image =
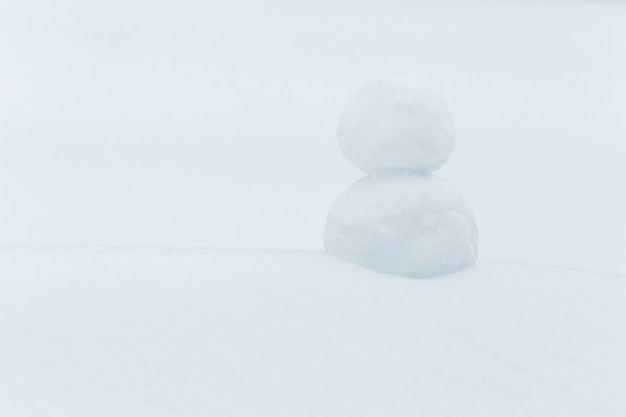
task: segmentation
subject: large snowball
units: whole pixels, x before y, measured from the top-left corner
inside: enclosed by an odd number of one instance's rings
[[[415,86],[413,81],[400,79],[374,81],[362,87],[348,103],[340,118],[337,135],[340,147],[345,157],[353,164],[365,172],[371,174],[388,170],[407,170],[425,173],[437,169],[447,161],[454,149],[456,133],[452,117],[445,103],[437,94],[425,91]]]
[[[357,181],[338,198],[329,212],[324,237],[325,248],[328,254],[346,261],[383,272],[418,277],[425,277],[449,273],[474,263],[477,257],[477,229],[471,209],[459,191],[446,181],[434,175],[425,176],[416,175],[365,177]]]

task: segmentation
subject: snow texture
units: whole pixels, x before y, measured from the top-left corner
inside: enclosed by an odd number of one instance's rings
[[[477,256],[478,234],[473,214],[465,199],[457,189],[443,179],[434,175],[405,175],[367,176],[357,181],[338,198],[329,212],[324,236],[324,240],[327,253],[340,259],[380,271],[416,277],[424,277],[448,273],[475,263]]]
[[[138,416],[323,417],[460,417],[622,417],[626,415],[626,307],[626,277],[480,260],[476,266],[437,280],[420,280],[384,275],[334,260],[320,252],[94,248],[45,250],[0,250],[0,415],[10,417],[33,416],[134,417]]]
[[[478,233],[471,209],[460,193],[443,179],[428,174],[445,163],[453,152],[455,141],[455,130],[451,114],[440,96],[416,87],[415,80],[394,78],[377,80],[362,87],[347,105],[340,119],[337,136],[340,147],[346,158],[369,175],[356,182],[340,196],[329,212],[324,235],[325,250],[331,256],[379,271],[417,277],[425,277],[449,273],[474,263],[477,258]]]
[[[362,87],[348,103],[341,116],[337,133],[339,144],[343,154],[351,163],[368,174],[372,174],[392,170],[405,170],[421,172],[430,172],[442,166],[453,153],[455,142],[455,129],[452,117],[444,101],[435,93],[419,88],[414,80],[397,78],[376,80]]]

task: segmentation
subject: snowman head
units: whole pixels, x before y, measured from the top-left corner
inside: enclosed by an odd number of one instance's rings
[[[354,165],[369,174],[393,171],[408,171],[424,173],[432,171],[442,166],[452,154],[454,148],[456,134],[451,114],[445,102],[435,93],[418,87],[413,80],[397,78],[376,80],[362,87],[348,103],[340,118],[337,134],[340,147],[344,156]]]

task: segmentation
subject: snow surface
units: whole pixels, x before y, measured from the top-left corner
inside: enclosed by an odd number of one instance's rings
[[[476,261],[478,253],[478,233],[474,216],[468,203],[457,189],[445,180],[435,175],[422,175],[406,173],[397,173],[388,175],[366,176],[357,181],[338,198],[329,212],[324,237],[326,251],[329,255],[383,272],[420,277],[444,274],[472,264]]]
[[[391,170],[409,170],[423,173],[432,171],[444,165],[454,150],[456,134],[452,116],[446,104],[439,95],[419,87],[414,79],[380,79],[369,83],[362,87],[348,103],[341,116],[337,132],[337,136],[343,155],[354,165],[368,174],[374,174]]]
[[[111,249],[94,247],[87,249],[0,249],[0,416],[308,416],[549,417],[626,416],[626,307],[626,277],[546,267],[485,261],[461,272],[435,279],[415,279],[381,274],[339,262],[319,252],[248,251],[244,250]]]

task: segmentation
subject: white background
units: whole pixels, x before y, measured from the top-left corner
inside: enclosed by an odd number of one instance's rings
[[[321,249],[325,216],[334,199],[361,174],[341,157],[334,137],[337,120],[345,103],[362,84],[382,76],[415,76],[444,96],[455,117],[458,134],[457,151],[440,173],[458,187],[473,205],[481,233],[481,256],[626,273],[626,3],[606,1],[462,3],[368,2],[309,2],[67,1],[0,0],[0,246],[155,245],[302,249]]]

